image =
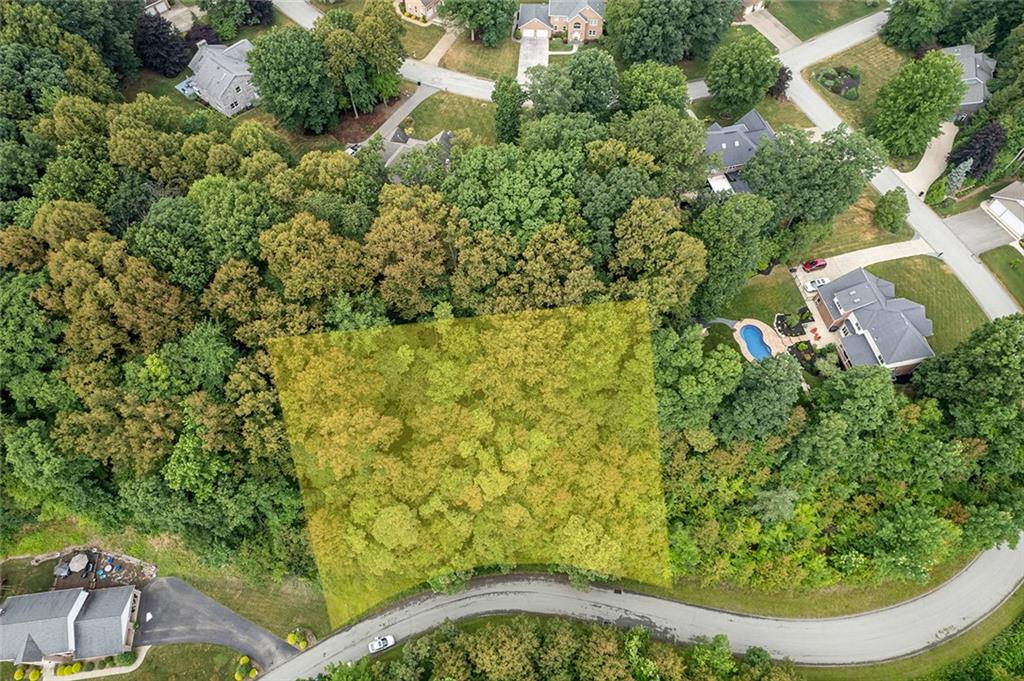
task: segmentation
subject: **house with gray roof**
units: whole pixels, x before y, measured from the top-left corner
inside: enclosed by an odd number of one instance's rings
[[[188,64],[194,75],[187,81],[194,93],[213,108],[227,116],[232,116],[253,106],[259,99],[258,93],[252,84],[247,55],[252,48],[250,41],[244,38],[230,46],[208,44],[203,39],[197,43],[197,51]]]
[[[983,53],[976,52],[974,46],[966,44],[942,49],[943,53],[953,56],[959,64],[963,72],[963,81],[967,86],[967,90],[962,99],[958,117],[963,117],[976,111],[982,107],[990,95],[987,84],[993,76],[997,62]]]
[[[740,176],[740,171],[754,155],[762,143],[775,139],[775,134],[769,123],[755,110],[751,110],[732,125],[724,126],[714,122],[707,130],[705,153],[721,160],[722,172],[714,174],[708,181],[713,190],[746,193],[750,190]]]
[[[840,334],[839,357],[844,367],[871,365],[885,366],[895,376],[909,374],[921,361],[935,355],[925,337],[932,335],[932,322],[927,318],[924,306],[904,298],[897,297],[894,284],[871,274],[861,267],[817,288],[813,301],[829,330]]]
[[[106,657],[131,650],[139,598],[139,591],[132,585],[97,590],[67,589],[8,597],[0,606],[0,661],[9,661],[16,665],[49,662],[62,663]]]
[[[554,35],[563,35],[569,42],[577,43],[595,40],[603,35],[605,0],[551,0],[545,4],[521,4],[516,25],[524,37],[550,38]]]

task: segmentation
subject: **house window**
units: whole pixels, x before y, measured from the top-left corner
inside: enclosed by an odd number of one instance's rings
[[[578,30],[579,29],[583,26],[578,22],[576,22],[573,24],[573,28]]]
[[[241,88],[240,86],[236,86],[235,91],[236,93],[240,93],[241,92]]]
[[[844,337],[849,336],[849,332],[847,327],[844,324],[840,329],[840,335]]]
[[[593,18],[589,20],[589,24],[592,26],[596,26],[598,22],[597,19],[593,19]]]
[[[591,29],[588,31],[588,35],[591,37],[595,37],[597,34],[596,30]]]

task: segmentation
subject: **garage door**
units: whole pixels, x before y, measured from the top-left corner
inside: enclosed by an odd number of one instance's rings
[[[549,32],[544,29],[523,29],[523,38],[549,38]]]

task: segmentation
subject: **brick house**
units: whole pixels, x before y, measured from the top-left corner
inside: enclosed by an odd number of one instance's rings
[[[520,6],[517,26],[521,31],[523,37],[549,38],[554,35],[564,35],[569,42],[576,43],[596,40],[603,35],[605,0],[551,0],[546,4],[524,4]]]

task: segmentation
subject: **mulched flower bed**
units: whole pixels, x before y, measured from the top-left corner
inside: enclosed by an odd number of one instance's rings
[[[814,75],[815,80],[824,87],[834,93],[851,100],[856,100],[859,96],[859,89],[861,82],[860,69],[856,67],[837,66],[826,68]]]

